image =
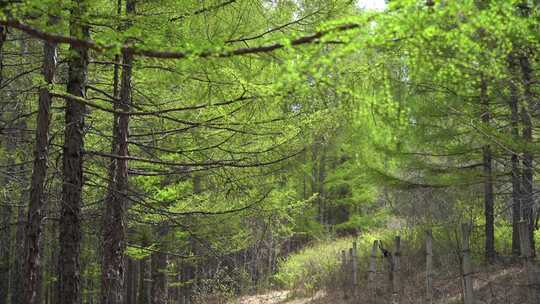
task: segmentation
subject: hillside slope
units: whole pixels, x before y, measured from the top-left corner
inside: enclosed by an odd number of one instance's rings
[[[474,274],[475,283],[474,285],[477,304],[489,304],[502,303],[519,304],[525,301],[526,293],[523,269],[520,265],[499,265],[488,267]],[[368,300],[367,290],[360,286],[360,295],[356,300],[350,299],[344,299],[342,291],[320,291],[309,297],[293,297],[294,293],[290,291],[273,291],[263,294],[242,297],[232,303],[237,304],[329,304],[340,303],[344,304],[353,303],[388,303],[387,293],[383,291],[388,287],[381,284],[377,290],[375,299]],[[434,295],[436,304],[444,304],[461,303],[461,280],[458,274],[438,277],[434,281]],[[424,289],[423,275],[420,273],[412,277],[404,278],[404,288],[401,303],[423,303]]]

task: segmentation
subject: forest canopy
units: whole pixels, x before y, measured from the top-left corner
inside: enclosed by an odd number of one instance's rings
[[[317,255],[309,246],[323,251],[327,242],[376,233],[437,228],[449,235],[464,223],[473,223],[478,231],[471,243],[482,263],[494,265],[504,257],[524,257],[533,264],[538,217],[537,174],[539,107],[538,59],[540,2],[517,0],[391,0],[373,10],[360,0],[20,0],[0,2],[0,265],[0,303],[108,303],[186,303],[238,296],[263,288],[270,289],[298,275],[284,271],[294,254]]]

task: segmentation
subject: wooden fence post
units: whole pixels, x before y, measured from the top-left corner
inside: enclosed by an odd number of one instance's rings
[[[519,223],[520,245],[521,252],[524,266],[527,277],[528,297],[528,303],[533,304],[540,303],[540,288],[537,276],[538,274],[538,267],[535,263],[534,259],[533,252],[530,241],[530,233],[527,220],[521,220]]]
[[[368,286],[370,299],[374,302],[375,301],[376,285],[376,281],[377,261],[377,257],[378,241],[374,240],[372,248],[369,262],[368,279]]]
[[[428,229],[426,232],[426,237],[425,241],[426,245],[426,293],[425,304],[432,304],[433,300],[432,287],[433,263],[433,259],[432,236],[432,229]]]
[[[463,223],[461,227],[462,241],[462,270],[463,282],[464,300],[464,304],[474,304],[473,282],[472,273],[472,267],[469,242],[471,230],[471,223]]]
[[[342,281],[343,297],[346,299],[348,297],[347,288],[347,280],[347,262],[346,251],[344,250],[341,251],[342,271],[341,273],[342,277]]]
[[[352,294],[355,299],[357,296],[358,281],[357,272],[358,261],[357,260],[357,242],[353,240],[352,253]]]
[[[400,299],[399,292],[400,294],[400,276],[399,272],[400,268],[401,243],[400,236],[395,236],[395,250],[393,256],[392,255],[393,261],[391,270],[392,272],[392,304],[398,304]]]
[[[354,297],[354,288],[353,279],[354,273],[353,269],[354,257],[353,248],[349,248],[349,256],[347,274],[348,278],[347,282],[348,280],[349,295],[352,297]]]

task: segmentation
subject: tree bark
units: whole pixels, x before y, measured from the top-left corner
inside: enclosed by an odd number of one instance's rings
[[[11,248],[11,229],[12,207],[10,203],[6,201],[2,201],[0,212],[1,219],[0,220],[0,303],[7,303],[8,299],[10,276],[10,270],[11,262],[10,264]],[[6,28],[0,25],[0,85],[3,85],[3,46],[6,39]],[[4,186],[8,185],[10,179],[6,178],[2,180]]]
[[[127,273],[126,278],[127,282],[126,287],[126,299],[125,303],[136,303],[137,288],[138,278],[138,265],[136,261],[128,257],[127,262]]]
[[[369,295],[371,302],[375,302],[376,296],[376,292],[377,258],[377,254],[378,242],[376,239],[373,243],[369,261],[368,280],[367,285],[368,283]]]
[[[526,303],[533,304],[540,303],[540,288],[538,276],[539,275],[538,268],[535,262],[531,245],[531,243],[527,241],[529,238],[529,224],[524,220],[520,222],[521,244],[521,249],[524,269],[527,276],[528,296],[528,302]]]
[[[166,304],[168,298],[167,275],[166,271],[168,262],[168,256],[165,250],[164,241],[160,241],[159,250],[151,254],[151,276],[152,280],[151,289],[151,304]],[[159,229],[158,235],[161,240],[168,232],[168,228],[166,225],[162,225]]]
[[[392,277],[392,304],[396,304],[400,303],[400,292],[401,288],[400,283],[400,270],[401,244],[401,240],[400,236],[395,236],[395,251],[393,255],[393,262],[391,271],[393,272]]]
[[[487,262],[491,264],[495,262],[496,253],[495,248],[494,223],[494,195],[493,186],[492,163],[492,154],[490,145],[486,144],[483,148],[483,163],[484,185],[484,206],[485,228],[485,257]],[[481,117],[484,125],[487,129],[490,125],[491,113],[490,115],[489,100],[487,90],[487,84],[485,79],[481,79],[480,96],[480,100],[483,110]]]
[[[425,247],[426,249],[426,293],[425,304],[433,304],[433,247],[432,245],[433,241],[432,230],[430,229],[426,231]]]
[[[11,250],[11,227],[12,209],[11,205],[7,202],[3,202],[1,209],[0,236],[0,303],[7,303],[9,290],[10,274],[10,270],[11,262],[10,264]]]
[[[462,273],[464,304],[475,304],[474,296],[472,272],[472,264],[470,250],[470,242],[471,224],[466,223],[461,225],[462,249]]]
[[[148,259],[145,257],[139,261],[139,286],[138,299],[137,303],[140,304],[148,304],[150,303],[149,298],[149,286],[148,282],[150,278],[150,273],[148,265]]]
[[[512,200],[512,254],[515,258],[520,256],[520,234],[519,229],[521,217],[521,182],[520,178],[521,174],[519,158],[519,153],[513,147],[510,161],[511,165]],[[510,97],[508,102],[511,112],[511,136],[514,141],[519,141],[519,119],[518,96],[517,88],[512,80],[510,83]],[[512,55],[508,59],[510,68],[510,72],[514,77],[516,64]]]
[[[151,304],[166,304],[168,296],[167,279],[166,269],[167,267],[167,253],[161,252],[156,252],[151,255],[151,271],[152,275],[151,294]]]
[[[531,245],[532,255],[535,256],[535,247],[534,238],[535,220],[533,211],[534,201],[533,185],[534,181],[534,170],[533,165],[534,157],[530,147],[533,143],[533,126],[531,116],[534,113],[536,104],[533,97],[531,89],[532,75],[532,71],[529,60],[527,56],[520,56],[519,61],[522,76],[522,80],[524,91],[524,97],[526,104],[521,110],[521,119],[523,126],[523,139],[526,145],[523,155],[522,184],[522,197],[521,204],[523,217],[529,225],[529,241]]]
[[[124,254],[126,242],[125,214],[128,201],[128,159],[113,159],[114,170],[109,191],[105,203],[103,244],[104,250],[102,266],[102,276],[101,285],[102,295],[101,304],[123,304],[125,267]],[[133,55],[130,51],[124,51],[122,55],[122,71],[119,102],[114,107],[123,112],[129,112],[131,105],[131,82]],[[116,127],[113,131],[113,154],[120,156],[128,156],[128,144],[129,114],[120,114],[114,116]],[[130,15],[135,12],[135,0],[126,0],[126,14]]]
[[[63,152],[63,168],[62,203],[59,224],[60,233],[59,238],[59,271],[58,298],[59,304],[78,304],[81,300],[80,264],[81,228],[81,196],[83,184],[83,178],[84,116],[86,108],[84,104],[73,101],[67,99],[65,114],[65,128]],[[69,63],[67,90],[69,94],[83,98],[85,97],[88,59],[88,52],[85,48],[70,47],[71,57]],[[70,36],[87,40],[89,37],[89,30],[87,26],[80,23],[81,18],[85,13],[86,9],[85,0],[74,1],[71,9],[70,28]]]
[[[43,59],[42,72],[46,84],[39,89],[39,98],[38,111],[36,125],[36,132],[34,154],[34,161],[31,179],[30,192],[30,196],[26,228],[25,253],[25,303],[31,304],[37,303],[40,277],[41,270],[42,242],[44,210],[44,189],[47,172],[48,150],[48,136],[51,117],[50,110],[52,99],[48,86],[54,82],[54,75],[56,67],[56,45],[45,41],[43,48]]]
[[[11,279],[11,304],[20,304],[24,303],[24,284],[23,280],[24,250],[25,225],[26,215],[25,208],[21,206],[18,211],[14,253],[14,259],[12,268]],[[24,193],[22,197],[26,197]]]
[[[319,213],[319,217],[321,225],[325,225],[329,223],[327,216],[327,212],[325,196],[325,191],[326,168],[326,164],[327,148],[323,141],[321,144],[321,149],[322,149],[320,157],[318,167],[319,165],[318,174],[318,193]]]

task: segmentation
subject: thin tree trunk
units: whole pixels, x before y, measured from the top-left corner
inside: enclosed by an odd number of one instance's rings
[[[533,212],[534,200],[533,186],[534,180],[534,170],[533,166],[534,156],[529,145],[533,144],[533,126],[531,116],[535,109],[535,102],[531,90],[532,72],[528,58],[525,56],[521,56],[519,60],[522,76],[522,80],[524,88],[524,97],[527,104],[522,109],[521,114],[521,118],[523,126],[523,139],[526,145],[527,145],[523,154],[522,185],[522,199],[521,204],[523,217],[527,222],[529,226],[529,241],[531,245],[532,255],[535,256],[534,229],[534,225],[535,221]]]
[[[494,221],[494,194],[493,187],[492,164],[492,154],[490,145],[486,144],[483,148],[483,162],[484,184],[484,206],[485,228],[485,257],[487,262],[491,264],[495,262],[496,251],[495,250]],[[487,90],[487,84],[485,79],[481,79],[480,100],[483,110],[481,117],[485,127],[489,127],[491,117],[489,105],[489,100]]]
[[[150,278],[150,270],[148,266],[148,258],[145,257],[139,261],[139,270],[140,274],[139,277],[139,286],[138,299],[137,303],[140,304],[148,304],[150,303],[149,298],[149,286],[148,282]]]
[[[63,154],[63,172],[62,201],[59,225],[59,271],[58,298],[59,304],[77,304],[81,302],[80,253],[81,239],[82,235],[81,228],[81,197],[83,182],[84,113],[86,109],[84,104],[67,100],[65,114],[65,128]],[[88,60],[88,54],[86,49],[78,48],[72,46],[69,64],[67,92],[75,96],[84,98],[85,94],[86,79]],[[85,40],[89,38],[89,30],[87,26],[79,23],[86,10],[85,0],[74,2],[71,10],[70,27],[70,35]]]
[[[400,301],[400,268],[401,246],[401,240],[400,236],[395,236],[395,249],[394,253],[392,257],[393,258],[393,262],[391,271],[393,272],[392,277],[392,304],[398,304]]]
[[[112,181],[113,185],[110,189],[105,202],[106,206],[104,217],[104,227],[103,244],[104,250],[102,266],[102,279],[101,283],[102,297],[101,304],[123,304],[125,264],[124,255],[126,238],[125,215],[128,199],[128,163],[127,159],[117,159],[112,161],[115,165],[114,174]],[[133,58],[132,52],[125,51],[122,56],[122,72],[120,90],[120,99],[117,105],[115,105],[117,109],[123,112],[129,112],[131,105],[131,81]],[[128,156],[128,138],[129,118],[129,114],[119,114],[114,117],[119,120],[115,124],[117,127],[113,130],[115,143],[113,146],[113,154],[121,156]],[[135,12],[135,0],[126,0],[126,13],[128,16]]]
[[[377,254],[378,242],[376,239],[373,243],[373,244],[370,256],[369,263],[368,282],[369,296],[372,302],[374,302],[376,297],[376,287],[377,265]]]
[[[45,41],[43,48],[44,53],[43,58],[43,66],[42,71],[45,83],[39,90],[39,98],[38,111],[36,125],[36,140],[34,152],[34,161],[31,179],[30,192],[30,197],[26,227],[25,254],[25,303],[38,303],[39,284],[41,273],[42,240],[44,211],[44,189],[47,172],[48,150],[48,136],[51,117],[50,109],[52,101],[52,97],[48,88],[54,81],[54,75],[56,67],[56,45]]]
[[[0,212],[1,219],[0,220],[0,303],[7,303],[8,299],[10,275],[11,239],[11,229],[12,207],[10,202],[2,201]],[[3,85],[3,46],[6,39],[6,28],[0,25],[0,85]],[[6,178],[2,180],[4,188],[8,185],[10,179]]]
[[[472,266],[470,251],[470,241],[471,225],[467,223],[463,224],[461,228],[462,244],[462,274],[463,282],[464,300],[464,304],[475,304],[473,289]]]
[[[167,261],[168,257],[166,252],[161,251],[164,249],[163,246],[160,246],[160,251],[155,252],[151,254],[151,275],[152,279],[151,292],[151,304],[166,304],[168,298],[167,275],[166,271],[167,265]]]
[[[318,175],[319,177],[318,170],[318,144],[316,140],[315,141],[311,147],[311,165],[310,188],[311,192],[310,194],[311,196],[318,193]],[[317,204],[318,212],[316,216],[316,220],[320,222],[321,222],[320,208],[320,202],[319,204],[320,197],[318,197],[314,200]]]
[[[433,274],[433,251],[432,244],[433,240],[432,233],[432,229],[426,231],[426,238],[425,242],[426,246],[426,293],[425,304],[429,304],[433,303],[433,278],[432,280]]]
[[[16,234],[15,239],[14,258],[11,275],[11,304],[22,304],[24,301],[24,284],[23,280],[24,250],[24,246],[25,226],[26,215],[25,208],[21,205],[18,210],[17,223]],[[26,197],[24,193],[22,197]]]
[[[0,236],[0,303],[7,303],[9,290],[10,274],[11,241],[11,227],[12,209],[11,205],[7,202],[3,202],[1,209]]]
[[[136,303],[137,286],[138,280],[137,281],[138,269],[138,265],[136,261],[128,257],[127,262],[127,273],[126,278],[127,282],[126,287],[126,303]]]
[[[319,161],[318,178],[318,191],[319,213],[319,218],[322,225],[328,224],[329,222],[326,215],[325,196],[324,186],[325,182],[326,174],[326,161],[327,149],[323,142],[321,144],[321,153]]]
[[[540,303],[540,289],[538,275],[538,267],[534,260],[532,248],[530,242],[526,241],[529,239],[529,225],[526,220],[520,222],[521,245],[521,249],[523,261],[523,264],[525,268],[525,273],[527,274],[528,298],[528,304],[535,304]]]
[[[521,174],[518,151],[513,147],[511,158],[511,171],[512,193],[512,253],[514,257],[520,257],[520,240],[519,223],[521,219],[521,183],[520,176]],[[509,105],[511,112],[511,134],[514,141],[519,141],[519,121],[518,94],[516,86],[511,80],[510,85],[510,94]],[[515,75],[516,66],[515,59],[511,55],[508,60],[511,74]]]
[[[50,232],[51,240],[55,240],[49,244],[50,252],[49,273],[53,276],[57,274],[58,266],[58,242],[57,244],[58,236],[58,226],[56,221],[52,221],[50,227]],[[57,279],[53,281],[49,281],[49,289],[50,303],[53,304],[58,303],[58,284]]]

